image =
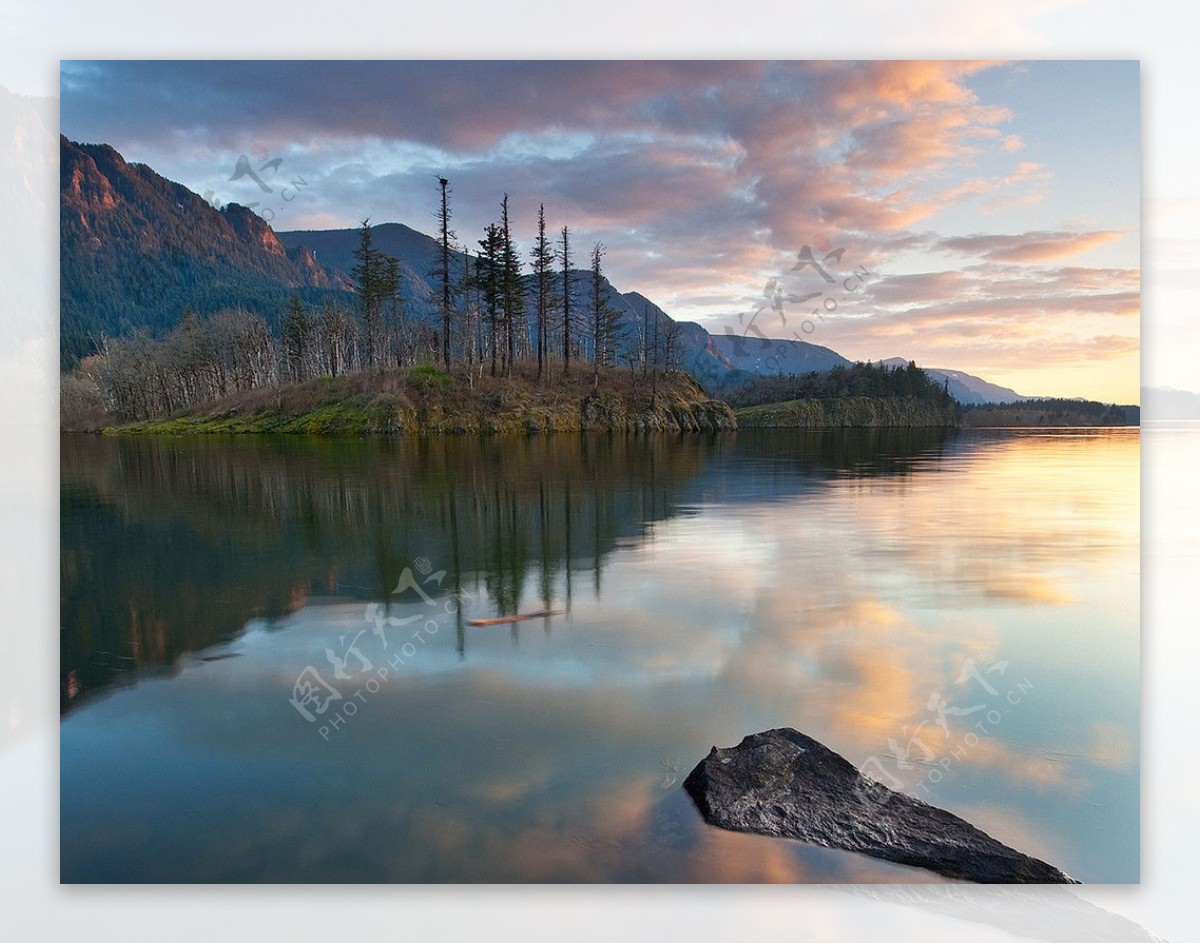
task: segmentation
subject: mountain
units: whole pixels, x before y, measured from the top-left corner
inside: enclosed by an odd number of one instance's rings
[[[734,335],[714,335],[711,340],[715,348],[732,369],[757,375],[772,374],[802,374],[814,372],[825,373],[837,367],[849,367],[852,362],[829,348],[801,341],[778,339],[747,338]]]
[[[437,240],[401,223],[384,223],[371,226],[373,244],[375,248],[399,260],[404,268],[410,270],[411,277],[429,281],[441,268],[441,247]],[[336,229],[332,230],[309,230],[279,231],[275,236],[288,251],[298,251],[307,248],[321,265],[349,274],[357,263],[353,254],[359,245],[359,229]],[[454,261],[461,266],[462,253],[454,252]]]
[[[656,323],[660,343],[664,343],[666,331],[674,324],[677,335],[675,343],[677,350],[672,353],[677,363],[712,389],[718,389],[733,377],[731,365],[718,351],[709,332],[696,322],[676,321],[659,306],[640,293],[635,291],[626,293],[614,292],[610,297],[610,304],[622,312],[622,322],[625,326],[627,336],[650,331],[650,344],[654,344],[654,334]]]
[[[230,204],[218,210],[188,188],[166,179],[145,165],[129,163],[111,146],[75,143],[60,135],[61,356],[66,364],[97,349],[102,335],[126,333],[141,327],[155,333],[171,327],[188,307],[203,315],[238,304],[275,322],[293,291],[314,302],[350,288],[345,276],[319,266],[308,249],[287,250],[264,220],[242,205]]]
[[[398,260],[403,292],[411,314],[433,318],[437,311],[438,285],[437,277],[441,264],[441,247],[438,241],[401,223],[385,223],[371,226],[373,247]],[[356,229],[279,231],[275,236],[289,253],[311,253],[317,263],[344,276],[348,287],[352,287],[350,276],[356,264],[354,253],[360,242],[360,231]],[[463,254],[454,250],[451,263],[453,277],[458,278],[462,272]]]
[[[218,209],[182,185],[166,179],[144,164],[130,163],[108,144],[78,144],[60,136],[61,358],[64,367],[97,350],[102,338],[143,330],[158,336],[173,328],[188,308],[203,316],[227,307],[239,306],[261,315],[274,327],[293,292],[312,305],[335,299],[352,304],[354,256],[360,237],[358,228],[277,232],[248,208],[233,203]],[[636,363],[653,338],[670,339],[673,362],[700,380],[710,391],[725,393],[759,376],[827,372],[852,363],[832,349],[802,341],[713,335],[698,323],[677,321],[639,292],[622,292],[607,282],[610,306],[617,310],[624,337],[619,360]],[[441,253],[439,241],[399,222],[371,226],[375,248],[399,260],[404,301],[409,314],[434,319],[438,310],[437,274]],[[1011,403],[1029,398],[957,370],[926,370],[962,404]],[[43,107],[0,91],[0,116],[19,111],[25,127],[46,129]],[[571,271],[581,315],[590,272]],[[0,186],[36,192],[18,173],[0,175]],[[455,278],[462,273],[463,254],[454,252]],[[907,365],[907,359],[892,358],[885,365]]]
[[[636,340],[636,336],[654,328],[655,318],[659,321],[660,337],[666,325],[675,324],[678,335],[673,360],[714,390],[722,391],[764,374],[802,374],[812,372],[826,372],[838,366],[849,366],[851,362],[830,349],[804,342],[781,339],[746,338],[734,335],[713,335],[698,323],[676,321],[660,307],[639,292],[618,293],[614,288],[609,304],[621,312],[627,340]]]
[[[975,405],[987,403],[1013,403],[1033,399],[1019,394],[1008,388],[993,384],[979,377],[960,371],[923,367],[924,372],[938,382],[947,384],[951,396],[964,405]],[[910,362],[907,358],[894,357],[881,361],[884,365],[892,367],[904,367]]]
[[[201,316],[237,304],[262,315],[274,326],[293,291],[312,304],[336,297],[349,301],[359,229],[276,231],[249,209],[233,203],[218,209],[185,187],[164,178],[145,165],[128,162],[110,145],[78,144],[60,136],[61,218],[61,356],[65,366],[96,350],[102,337],[144,329],[156,335],[169,330],[189,307]],[[645,296],[606,284],[623,328],[622,360],[636,360],[657,333],[661,344],[670,335],[673,361],[715,390],[725,390],[761,374],[822,372],[851,363],[833,350],[802,341],[714,336],[697,323],[679,322]],[[438,241],[399,222],[372,225],[374,247],[399,260],[406,306],[416,317],[437,317],[436,283],[441,251]],[[580,313],[589,272],[572,270]],[[454,252],[455,277],[462,271],[463,254]]]
[[[1166,387],[1142,388],[1141,405],[1148,420],[1189,420],[1200,419],[1200,394]]]

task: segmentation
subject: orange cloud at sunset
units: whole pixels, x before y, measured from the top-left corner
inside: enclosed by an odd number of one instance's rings
[[[544,203],[551,228],[569,224],[580,245],[606,244],[607,275],[623,291],[637,290],[675,316],[723,334],[758,299],[767,280],[788,276],[787,260],[819,238],[843,249],[844,272],[863,267],[871,276],[863,292],[836,297],[837,315],[807,339],[853,359],[904,356],[927,366],[1021,377],[1019,390],[1135,403],[1140,217],[1139,76],[1136,62],[897,61],[743,62],[117,62],[64,64],[63,129],[80,140],[105,141],[197,191],[229,189],[227,168],[250,139],[267,143],[310,183],[284,227],[354,226],[364,215],[429,228],[431,178],[444,172],[453,184],[455,224],[465,242],[494,218],[501,194],[508,194],[519,242],[528,243],[537,207]],[[1057,267],[1067,261],[1093,273],[1080,283]],[[1107,293],[1093,283],[1106,273],[1115,286]],[[812,292],[795,278],[794,295]],[[909,278],[907,298],[893,294]],[[1132,355],[1114,368],[1115,353]]]
[[[1023,263],[1049,262],[1078,255],[1096,247],[1118,240],[1122,234],[1114,231],[1099,231],[1087,233],[1055,232],[1035,232],[1012,236],[998,235],[979,235],[942,239],[939,247],[969,255],[977,255],[989,261]]]

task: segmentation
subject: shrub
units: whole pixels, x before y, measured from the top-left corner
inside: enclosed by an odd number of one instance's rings
[[[432,364],[419,364],[410,369],[408,377],[410,383],[419,389],[430,390],[445,390],[453,386],[453,381],[449,374]]]

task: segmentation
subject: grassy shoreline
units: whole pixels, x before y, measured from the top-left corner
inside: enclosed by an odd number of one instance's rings
[[[379,369],[252,390],[170,416],[120,423],[94,409],[72,421],[64,409],[61,431],[132,435],[274,434],[363,436],[567,432],[595,430],[628,431],[709,432],[756,428],[843,429],[852,428],[924,428],[1094,425],[1137,425],[1130,408],[1069,401],[1041,401],[1011,405],[963,406],[923,396],[858,396],[810,397],[734,408],[708,395],[693,377],[677,370],[654,376],[629,368],[607,368],[594,375],[589,365],[565,375],[558,368],[539,382],[533,365],[520,365],[507,377],[492,377],[487,371],[460,365],[445,371],[430,364],[411,368]]]
[[[850,397],[795,400],[744,407],[734,411],[741,428],[888,428],[911,427],[955,427],[960,425],[960,408],[956,405],[947,407],[914,398],[854,396]]]
[[[252,391],[174,416],[134,422],[101,424],[100,432],[119,435],[152,434],[175,435],[210,434],[391,435],[495,433],[525,433],[593,430],[699,432],[737,429],[737,422],[729,405],[709,397],[689,375],[672,371],[655,379],[627,369],[607,369],[595,379],[590,369],[538,384],[535,371],[518,370],[508,377],[495,377],[463,367],[447,371],[425,366],[411,369],[385,369]]]

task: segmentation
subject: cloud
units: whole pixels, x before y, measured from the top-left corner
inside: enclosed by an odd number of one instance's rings
[[[1137,749],[1133,738],[1129,730],[1123,726],[1108,722],[1093,722],[1089,727],[1089,741],[1082,752],[1083,758],[1096,766],[1117,771],[1123,771],[1131,769],[1137,761]]]
[[[1049,369],[1119,363],[1124,364],[1139,351],[1140,272],[1136,269],[978,262],[963,268],[878,276],[869,279],[853,300],[840,299],[837,309],[804,339],[833,347],[848,356],[875,359],[902,354],[928,366],[956,368],[988,376],[1010,364]],[[1136,378],[1132,393],[1068,390],[1067,395],[1090,395],[1104,400],[1136,395]],[[802,314],[789,308],[789,327],[799,322]]]
[[[1082,254],[1094,248],[1119,240],[1124,234],[1114,229],[1080,233],[1063,231],[1056,232],[1044,231],[1012,235],[994,235],[982,234],[944,238],[937,244],[937,248],[966,255],[975,255],[990,261],[1020,263],[1050,262]]]
[[[1010,326],[1038,319],[1051,344],[1075,337],[1099,351],[1119,332],[1078,320],[1079,316],[1137,315],[1137,285],[1106,291],[1003,266],[1050,266],[1134,235],[1105,219],[1081,229],[1047,216],[1058,190],[1055,169],[1041,156],[1034,128],[1004,98],[1008,84],[1032,81],[1029,66],[986,61],[780,62],[267,62],[119,62],[63,63],[62,128],[70,137],[104,141],[189,187],[228,200],[241,197],[228,177],[239,156],[258,143],[309,183],[275,218],[276,229],[351,226],[367,216],[432,229],[436,174],[451,178],[454,224],[463,243],[472,248],[507,192],[519,242],[529,243],[538,205],[544,202],[553,229],[569,224],[581,254],[599,240],[608,246],[607,273],[616,286],[644,292],[673,314],[720,330],[802,246],[827,237],[878,277],[870,292],[845,302],[823,343],[851,343],[850,356],[878,356],[874,343],[936,327],[940,344],[952,329],[982,351],[991,322],[997,357],[1016,353]],[[1000,234],[948,228],[1001,212],[1029,217],[1025,232]],[[1092,208],[1068,207],[1067,219],[1091,214]],[[976,265],[993,266],[990,279],[973,271]],[[1137,262],[1128,240],[1118,248]]]
[[[675,231],[710,232],[723,243],[769,240],[773,248],[795,250],[818,227],[859,232],[900,232],[969,192],[938,177],[950,166],[995,145],[997,126],[1011,118],[1007,108],[982,103],[966,82],[996,64],[943,62],[807,63],[707,62],[367,62],[106,62],[63,65],[63,128],[71,136],[108,141],[163,170],[207,162],[209,187],[237,155],[259,142],[272,153],[288,153],[291,167],[312,167],[313,216],[350,203],[356,220],[368,201],[379,219],[429,206],[429,175],[445,171],[457,189],[460,215],[476,229],[505,191],[552,204],[587,235],[647,226],[664,246]],[[370,143],[377,165],[362,164],[363,143]],[[668,251],[659,266],[669,277],[673,253]]]

